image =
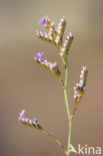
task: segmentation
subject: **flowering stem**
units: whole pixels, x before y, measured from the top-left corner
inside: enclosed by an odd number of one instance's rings
[[[68,101],[67,90],[68,89],[64,88],[64,95],[66,107],[68,117],[68,121],[70,118],[70,111]]]
[[[69,122],[69,129],[68,142],[68,151],[67,149],[68,153],[70,153],[70,149],[71,139],[72,125],[72,119],[70,119]],[[69,154],[67,155],[69,156]]]
[[[65,86],[67,89],[68,77],[68,66],[66,66],[65,69]]]
[[[68,156],[69,156],[70,150],[71,138],[72,124],[71,116],[70,111],[68,100],[67,86],[68,80],[68,66],[66,66],[65,69],[65,82],[64,95],[65,101],[67,112],[69,123],[68,122],[69,126],[69,130],[68,139],[68,144],[67,148]]]
[[[66,156],[67,156],[67,152],[64,146],[59,139],[56,138],[53,134],[49,133],[45,130],[44,129],[40,129],[40,131],[44,134],[48,136],[56,142],[63,150]]]

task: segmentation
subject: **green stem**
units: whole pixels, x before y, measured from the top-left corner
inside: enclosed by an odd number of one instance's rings
[[[68,66],[66,66],[65,69],[65,88],[67,88],[68,78]]]
[[[71,138],[72,124],[71,115],[69,106],[68,97],[67,89],[68,79],[68,66],[66,66],[65,69],[65,82],[64,95],[66,107],[68,117],[69,123],[68,122],[69,126],[69,130],[68,139],[68,144],[67,148],[68,156],[69,156],[70,150]]]
[[[68,117],[68,121],[70,118],[70,110],[69,106],[68,101],[67,91],[65,87],[64,90],[64,95],[66,107]]]
[[[66,107],[68,118],[69,121],[71,115],[70,114],[70,110],[68,100],[68,95],[67,91],[68,77],[68,66],[66,66],[65,69],[65,86],[63,90],[64,90],[64,95]]]
[[[49,133],[45,130],[44,129],[40,129],[40,131],[44,134],[48,136],[56,142],[63,150],[66,156],[67,156],[67,152],[64,146],[59,139],[57,139],[54,135]]]
[[[66,66],[65,69],[65,86],[63,90],[64,90],[64,95],[66,107],[68,116],[68,121],[70,119],[71,115],[70,114],[70,110],[68,100],[68,95],[67,91],[68,77],[68,66]]]
[[[72,127],[72,120],[70,118],[69,125],[69,129],[68,142],[68,151],[67,149],[68,153],[68,156],[69,156],[70,152],[71,137]]]

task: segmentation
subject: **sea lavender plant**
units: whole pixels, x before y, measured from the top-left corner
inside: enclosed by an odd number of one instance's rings
[[[66,108],[67,112],[68,120],[68,125],[69,129],[68,136],[68,141],[67,148],[65,148],[61,141],[55,137],[52,133],[48,133],[39,123],[37,119],[30,119],[25,117],[25,110],[22,110],[19,117],[19,121],[24,125],[34,128],[41,131],[43,133],[48,136],[56,142],[63,150],[65,154],[65,156],[70,156],[70,148],[72,147],[71,142],[72,123],[75,113],[81,100],[84,95],[86,84],[87,77],[88,71],[86,67],[85,66],[83,67],[82,68],[80,76],[80,82],[76,84],[76,87],[74,87],[74,96],[73,94],[74,102],[74,108],[71,112],[70,109],[70,105],[68,101],[68,88],[67,90],[68,82],[68,56],[70,49],[71,44],[74,38],[70,31],[70,33],[69,33],[63,43],[63,38],[66,25],[66,21],[64,17],[61,19],[56,30],[54,26],[56,24],[47,16],[43,16],[38,22],[38,24],[40,24],[47,29],[48,29],[49,33],[44,33],[37,31],[36,32],[36,37],[40,39],[50,43],[54,45],[56,48],[59,54],[63,64],[65,72],[65,80],[63,80],[63,78],[58,66],[56,62],[52,63],[43,58],[44,52],[37,52],[35,57],[34,58],[35,62],[36,62],[43,67],[47,69],[51,72],[59,79],[63,89],[65,101]]]

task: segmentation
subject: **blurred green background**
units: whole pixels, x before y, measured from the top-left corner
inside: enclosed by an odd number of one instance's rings
[[[34,62],[33,58],[36,52],[40,51],[45,51],[45,58],[52,62],[58,61],[57,62],[63,73],[63,69],[61,61],[55,47],[40,40],[35,37],[35,29],[45,31],[37,22],[42,16],[47,15],[57,24],[64,15],[67,22],[67,25],[64,38],[67,34],[67,33],[71,31],[75,38],[71,48],[71,51],[69,55],[69,65],[70,69],[69,74],[69,86],[68,84],[71,109],[73,108],[73,87],[79,80],[80,72],[82,65],[86,65],[89,71],[86,92],[84,97],[80,104],[75,116],[73,124],[72,139],[72,143],[76,148],[78,143],[82,145],[95,146],[102,146],[103,142],[102,140],[103,136],[103,125],[102,121],[103,117],[103,54],[103,0],[51,0],[53,1],[45,0],[23,0],[19,1],[15,0],[6,0],[2,1],[0,0],[0,156],[58,156],[56,155],[63,156],[64,154],[58,145],[38,131],[31,128],[22,126],[18,120],[19,113],[21,109],[25,109],[28,117],[32,118],[35,116],[40,122],[42,126],[50,132],[53,132],[64,144],[66,147],[68,134],[67,117],[62,89],[58,80],[55,76],[35,63]],[[71,156],[76,155],[71,152]]]

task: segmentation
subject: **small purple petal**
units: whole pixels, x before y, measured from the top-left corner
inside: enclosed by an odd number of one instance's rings
[[[39,51],[37,54],[36,52],[36,59],[41,61],[42,62],[43,62],[43,58],[44,52],[40,53]]]
[[[42,24],[44,26],[46,23],[46,18],[44,16],[42,19],[38,21],[38,24]]]
[[[25,118],[25,110],[22,110],[20,113],[19,120],[23,120],[21,119]]]

